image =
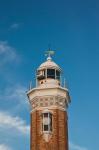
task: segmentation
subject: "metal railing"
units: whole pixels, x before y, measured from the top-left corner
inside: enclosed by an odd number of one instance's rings
[[[58,75],[56,79],[60,81],[60,86],[64,88],[68,88],[68,86],[66,82],[66,79],[63,77],[58,77]],[[35,79],[29,82],[29,90],[33,89],[34,88],[38,87],[38,82],[37,78],[33,78]],[[54,79],[54,78],[53,77],[53,79]]]

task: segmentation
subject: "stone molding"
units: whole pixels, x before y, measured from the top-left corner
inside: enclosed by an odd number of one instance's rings
[[[66,109],[68,106],[68,104],[65,97],[59,96],[40,96],[42,97],[37,97],[33,98],[30,102],[31,103],[32,111],[34,111],[38,109],[43,108],[55,107],[56,109],[56,107],[61,109],[66,110]]]

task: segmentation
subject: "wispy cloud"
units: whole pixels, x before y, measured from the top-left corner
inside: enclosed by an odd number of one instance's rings
[[[16,49],[10,46],[7,41],[0,41],[0,66],[1,66],[9,62],[13,62],[12,61],[16,62],[19,58],[16,52]]]
[[[4,144],[0,144],[0,150],[12,150],[10,147]]]
[[[1,106],[2,104],[2,99],[4,100],[3,103],[4,103],[3,107],[5,108],[7,107],[8,109],[9,111],[15,113],[19,112],[23,110],[29,110],[29,103],[27,98],[26,91],[27,90],[25,86],[19,85],[16,85],[12,86],[8,86],[4,89],[0,91],[0,96]],[[6,106],[8,105],[11,107],[8,107]]]
[[[30,129],[29,125],[27,125],[25,121],[21,118],[17,116],[15,117],[12,116],[7,113],[3,112],[0,112],[0,128],[2,128],[2,131],[4,129],[8,130],[7,129],[11,131],[12,129],[18,133],[21,134],[25,135],[29,135],[29,129]]]
[[[6,99],[11,100],[15,100],[19,101],[23,103],[23,102],[26,103],[27,103],[26,91],[26,87],[22,86],[23,85],[19,85],[15,84],[17,85],[11,87],[10,85],[10,87],[6,87],[5,91],[5,95],[3,95]]]
[[[88,150],[88,148],[75,144],[71,142],[69,143],[70,149],[71,150]]]
[[[18,29],[20,26],[20,24],[18,23],[13,23],[10,27],[10,29]]]

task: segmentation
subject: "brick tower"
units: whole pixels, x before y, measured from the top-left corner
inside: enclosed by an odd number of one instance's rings
[[[70,98],[68,90],[66,87],[62,86],[61,79],[61,75],[62,71],[60,67],[54,62],[53,62],[51,57],[52,51],[48,51],[48,57],[46,61],[40,65],[36,72],[36,86],[33,88],[30,87],[29,92],[28,90],[27,94],[31,107],[31,123],[30,136],[31,134],[30,141],[30,150],[69,150],[68,145],[68,123],[67,108],[70,101]]]

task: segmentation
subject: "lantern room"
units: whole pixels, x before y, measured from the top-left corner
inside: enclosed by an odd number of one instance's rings
[[[36,77],[38,85],[46,83],[48,83],[49,80],[51,84],[52,82],[50,81],[53,81],[54,85],[56,81],[58,85],[60,85],[61,75],[61,68],[54,62],[53,62],[51,57],[49,56],[47,59],[47,61],[41,64],[37,70],[36,75]]]

